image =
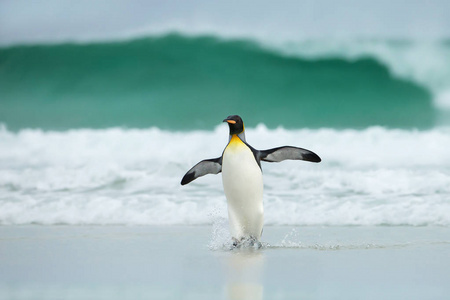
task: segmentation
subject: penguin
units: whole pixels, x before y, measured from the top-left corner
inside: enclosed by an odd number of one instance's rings
[[[244,124],[240,116],[232,115],[223,120],[229,127],[229,140],[221,156],[217,158],[202,160],[190,169],[181,180],[181,185],[185,185],[204,175],[222,173],[222,181],[227,203],[231,236],[235,247],[246,244],[252,245],[256,244],[260,246],[260,240],[262,233],[264,220],[263,197],[263,182],[261,161],[272,162],[280,162],[284,160],[301,160],[318,163],[322,160],[318,155],[309,150],[292,146],[285,146],[264,150],[258,150],[249,145],[246,141]]]

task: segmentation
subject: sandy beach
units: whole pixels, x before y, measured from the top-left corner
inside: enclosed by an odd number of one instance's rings
[[[446,299],[450,294],[450,261],[448,257],[450,250],[450,229],[446,227],[295,227],[269,226],[265,228],[263,249],[236,249],[231,251],[223,247],[224,237],[213,233],[212,226],[4,226],[0,227],[0,299]]]

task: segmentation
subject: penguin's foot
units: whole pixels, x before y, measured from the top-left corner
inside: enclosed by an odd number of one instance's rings
[[[241,237],[240,239],[232,238],[232,244],[231,249],[240,248],[254,248],[258,249],[262,248],[262,243],[252,236],[249,236],[245,237]]]

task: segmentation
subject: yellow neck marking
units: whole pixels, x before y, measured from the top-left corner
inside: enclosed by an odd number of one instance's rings
[[[237,136],[239,135],[233,134],[227,146],[230,150],[234,150],[243,146],[244,144],[240,138]]]

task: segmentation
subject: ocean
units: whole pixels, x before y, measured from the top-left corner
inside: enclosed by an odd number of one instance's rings
[[[180,179],[191,166],[200,160],[219,156],[228,142],[227,127],[220,122],[229,114],[240,114],[246,126],[248,142],[259,150],[284,145],[293,145],[311,149],[322,157],[323,162],[318,165],[301,162],[263,163],[265,190],[266,224],[282,225],[450,225],[450,131],[448,114],[450,83],[450,44],[446,41],[420,43],[411,41],[363,41],[332,43],[306,41],[281,45],[241,39],[226,39],[219,36],[197,36],[170,33],[120,41],[8,46],[0,49],[0,123],[0,224],[212,224],[216,217],[225,217],[226,207],[219,175],[202,177],[184,188],[179,185]]]
[[[117,39],[15,44],[0,46],[0,299],[362,299],[446,299],[450,292],[445,280],[449,276],[450,178],[450,40],[378,39],[308,39],[283,42],[252,37],[231,38],[216,34],[189,34],[172,31]],[[245,122],[247,143],[260,150],[289,144],[315,151],[323,160],[318,165],[303,161],[263,162],[265,223],[262,249],[230,250],[227,210],[220,174],[201,177],[186,186],[179,185],[184,173],[201,160],[220,156],[228,141],[228,127],[221,121],[229,115],[239,114]]]
[[[449,41],[424,42],[385,40],[342,42],[320,41],[307,41],[281,44],[241,39],[226,39],[219,36],[191,36],[173,33],[111,42],[72,43],[13,46],[0,48],[0,79],[2,83],[0,119],[9,129],[34,128],[65,130],[73,128],[97,128],[120,127],[143,128],[154,127],[171,130],[213,129],[222,116],[234,112],[244,116],[247,127],[254,127],[261,122],[270,128],[281,126],[288,129],[305,128],[366,128],[372,126],[382,126],[390,128],[415,128],[424,129],[442,125],[449,125],[447,116],[450,105],[450,64],[447,59],[450,54]]]

